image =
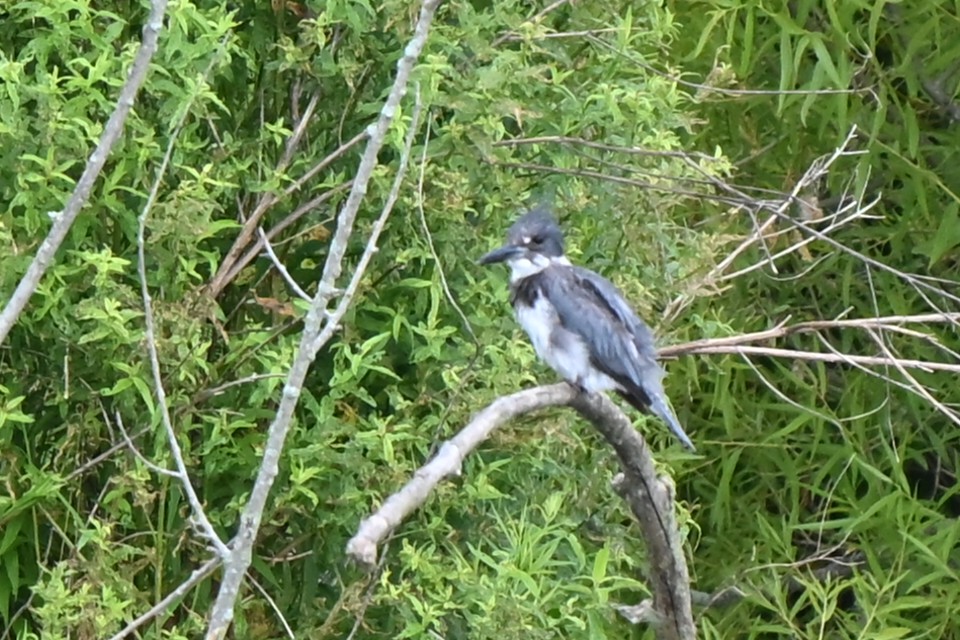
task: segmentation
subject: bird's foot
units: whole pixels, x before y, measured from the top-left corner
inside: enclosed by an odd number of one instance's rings
[[[584,395],[590,395],[590,393],[585,387],[579,380],[571,381],[568,380],[567,383],[578,393]]]

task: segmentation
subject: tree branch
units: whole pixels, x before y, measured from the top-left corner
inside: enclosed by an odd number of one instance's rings
[[[645,440],[624,413],[603,394],[577,394],[569,404],[594,425],[616,452],[623,472],[615,478],[614,488],[627,502],[638,521],[646,547],[650,570],[648,578],[653,591],[653,603],[658,623],[657,634],[658,640],[694,640],[697,636],[692,614],[688,571],[679,530],[675,518],[674,485],[670,476],[657,474],[655,464]]]
[[[696,632],[692,617],[687,567],[675,518],[673,485],[669,478],[657,476],[655,465],[646,443],[627,417],[606,396],[581,394],[565,382],[521,391],[498,399],[475,416],[454,438],[443,444],[436,456],[421,468],[401,490],[387,499],[375,513],[363,520],[346,549],[349,556],[369,568],[376,564],[377,546],[408,516],[424,504],[432,489],[445,477],[459,474],[465,457],[497,427],[524,414],[551,406],[569,405],[589,420],[615,449],[623,471],[616,484],[617,491],[626,499],[639,522],[650,560],[652,585],[660,637],[667,640],[687,640],[695,638]]]
[[[410,75],[426,42],[432,20],[441,0],[424,0],[413,35],[399,60],[393,85],[377,120],[367,128],[368,141],[357,170],[350,193],[339,215],[337,229],[333,237],[317,292],[304,321],[304,328],[299,347],[290,369],[277,412],[268,430],[262,462],[248,501],[242,513],[237,534],[231,544],[231,552],[224,564],[223,578],[211,613],[206,639],[219,640],[225,636],[233,616],[234,607],[245,574],[252,561],[252,551],[272,485],[279,471],[279,461],[306,375],[318,349],[324,345],[320,335],[331,337],[336,323],[327,307],[336,293],[336,282],[342,272],[342,263],[360,205],[364,197],[387,133],[406,91]],[[365,250],[365,255],[375,250],[377,238],[382,223],[379,219]],[[388,215],[396,196],[391,195],[381,216],[382,220]],[[338,311],[349,303],[349,297],[338,306]],[[403,154],[409,156],[409,147]],[[362,275],[363,265],[357,271]]]
[[[862,552],[855,551],[839,557],[815,557],[791,564],[791,568],[798,568],[816,562],[826,562],[823,566],[809,571],[805,576],[810,580],[823,583],[828,581],[849,578],[866,564]],[[729,607],[758,592],[754,590],[748,591],[736,585],[731,585],[712,592],[706,592],[691,590],[691,598],[694,606],[704,609]],[[617,611],[632,624],[649,624],[657,622],[652,599],[648,598],[635,605],[616,605]],[[797,594],[809,588],[808,583],[793,575],[786,575],[778,578],[780,586],[788,594]],[[768,597],[777,597],[772,592]]]
[[[522,415],[548,407],[568,404],[574,393],[568,384],[562,383],[525,390],[499,398],[479,413],[457,434],[442,445],[436,455],[415,473],[405,486],[386,500],[377,511],[361,522],[357,532],[349,541],[346,548],[348,555],[369,569],[377,564],[377,546],[411,514],[423,505],[436,485],[444,478],[459,475],[465,458],[498,427]]]
[[[133,105],[139,89],[146,77],[150,62],[156,51],[158,39],[167,5],[167,0],[152,0],[150,14],[144,26],[142,43],[132,64],[126,81],[120,93],[116,107],[105,126],[97,146],[91,155],[71,196],[63,210],[56,215],[51,228],[13,294],[0,314],[0,345],[4,341],[39,284],[46,270],[52,263],[56,253],[81,209],[88,199],[95,183],[115,143],[122,133],[125,121]]]
[[[792,325],[781,324],[766,330],[726,337],[704,339],[681,344],[663,347],[659,351],[660,357],[697,354],[721,354],[765,356],[804,360],[884,367],[893,366],[931,371],[945,371],[960,373],[960,364],[932,361],[900,358],[888,352],[881,356],[870,356],[842,353],[835,351],[828,353],[763,346],[755,346],[754,343],[765,342],[801,333],[817,333],[831,329],[855,329],[888,331],[918,337],[930,338],[924,334],[904,327],[904,325],[956,323],[960,320],[960,313],[929,313],[924,314],[852,319],[841,319],[803,322]],[[935,344],[942,347],[936,339],[931,338]]]

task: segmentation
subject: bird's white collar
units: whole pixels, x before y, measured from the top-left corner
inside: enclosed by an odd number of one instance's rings
[[[541,272],[551,265],[571,266],[570,262],[565,256],[555,257],[550,257],[535,253],[532,253],[519,257],[508,259],[507,263],[511,271],[510,282],[514,283]]]

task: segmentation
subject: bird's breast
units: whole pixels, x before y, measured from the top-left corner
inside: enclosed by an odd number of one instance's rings
[[[564,328],[554,307],[544,295],[539,294],[530,298],[516,299],[514,304],[517,321],[528,335],[535,350],[539,357],[566,380],[579,385],[591,392],[608,390],[616,387],[615,383],[607,376],[593,367],[588,347],[580,336]]]
[[[517,321],[528,335],[538,355],[549,363],[549,358],[554,335],[557,330],[561,329],[558,317],[554,308],[545,297],[539,296],[530,299],[517,299],[514,304]]]

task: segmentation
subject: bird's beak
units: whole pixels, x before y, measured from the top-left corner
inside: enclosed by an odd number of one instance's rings
[[[505,261],[520,254],[523,250],[522,248],[514,245],[505,245],[488,253],[478,260],[478,265],[487,265]]]

